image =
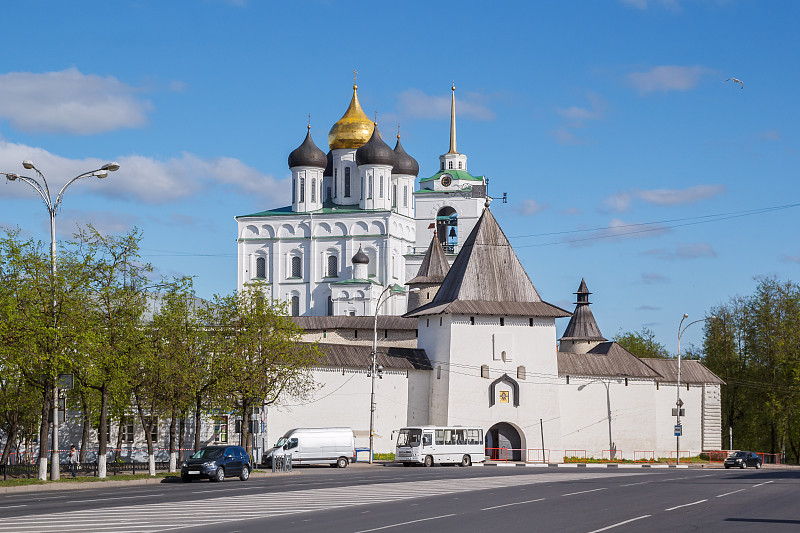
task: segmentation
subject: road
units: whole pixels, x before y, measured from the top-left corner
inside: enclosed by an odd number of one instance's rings
[[[354,465],[346,469],[304,468],[290,475],[253,478],[245,483],[235,479],[224,482],[165,483],[112,489],[96,485],[84,490],[5,494],[0,499],[0,531],[144,531],[243,532],[273,530],[300,532],[395,532],[412,530],[451,531],[556,531],[560,532],[641,531],[796,531],[800,525],[800,507],[796,504],[800,486],[800,470],[772,468],[739,470],[705,469],[665,469],[436,467],[431,469]]]

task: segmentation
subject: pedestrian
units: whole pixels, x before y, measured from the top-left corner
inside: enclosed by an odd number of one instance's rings
[[[76,476],[76,472],[79,459],[78,452],[74,444],[72,444],[70,450],[69,461],[73,479]]]

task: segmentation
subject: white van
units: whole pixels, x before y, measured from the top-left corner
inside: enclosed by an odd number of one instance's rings
[[[291,455],[293,465],[314,464],[327,464],[341,468],[345,468],[351,461],[355,461],[355,441],[352,429],[345,427],[334,427],[330,428],[301,428],[289,430],[272,448],[263,455],[261,463],[264,467],[271,468],[273,455]]]

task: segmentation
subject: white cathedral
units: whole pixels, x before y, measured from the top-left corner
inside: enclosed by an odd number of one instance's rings
[[[361,110],[355,84],[350,105],[328,134],[328,155],[314,144],[309,130],[302,144],[288,156],[292,187],[292,205],[236,217],[238,228],[238,285],[263,280],[272,299],[287,301],[294,320],[305,329],[304,342],[318,342],[326,356],[313,371],[318,387],[308,398],[285,397],[262,411],[262,445],[274,443],[288,428],[348,425],[355,431],[358,446],[368,446],[371,380],[367,376],[376,321],[378,362],[383,370],[376,388],[375,451],[393,452],[392,432],[407,425],[466,425],[484,427],[487,448],[507,448],[509,459],[558,462],[569,456],[617,459],[676,456],[671,409],[676,404],[676,361],[640,359],[602,336],[589,307],[587,285],[581,280],[574,314],[543,301],[490,210],[485,177],[468,173],[467,157],[456,148],[455,92],[452,88],[449,152],[440,156],[436,174],[418,180],[419,166],[397,140],[394,150],[384,142],[378,128]],[[680,457],[721,448],[720,379],[696,361],[685,361],[679,390],[685,409]],[[563,337],[557,340],[556,319],[570,318]],[[217,435],[207,435],[208,442],[219,440]]]

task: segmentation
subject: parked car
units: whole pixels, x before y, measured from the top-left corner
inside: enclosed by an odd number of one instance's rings
[[[355,461],[355,448],[354,435],[351,428],[343,427],[333,427],[329,428],[301,428],[289,430],[284,436],[280,438],[273,448],[267,451],[262,458],[262,466],[271,468],[273,455],[291,455],[293,465],[314,464],[328,464],[334,467],[345,468],[351,462]]]
[[[206,478],[220,482],[229,476],[238,476],[242,481],[246,481],[249,477],[252,467],[249,457],[245,449],[239,446],[209,446],[200,449],[181,465],[181,477],[184,482],[189,482],[197,478]]]
[[[749,466],[755,467],[757,469],[761,468],[763,461],[759,455],[750,451],[737,451],[726,458],[724,462],[724,467],[727,469],[733,467],[738,467],[743,469]]]

